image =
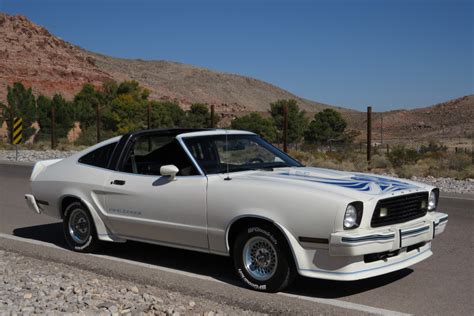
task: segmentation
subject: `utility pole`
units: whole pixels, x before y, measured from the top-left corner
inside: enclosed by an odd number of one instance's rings
[[[55,131],[55,124],[56,126],[55,117],[55,108],[53,105],[51,108],[51,148],[54,149],[56,148]]]
[[[100,141],[100,107],[99,103],[97,103],[96,108],[96,125],[97,139],[97,143],[101,142]]]
[[[215,105],[213,104],[211,105],[210,118],[210,128],[214,128],[215,122]]]
[[[372,138],[371,131],[372,127],[371,120],[372,112],[372,108],[373,107],[369,106],[367,108],[367,154],[368,170],[371,170],[371,144]]]
[[[286,103],[283,108],[284,121],[283,132],[283,149],[286,154],[288,151],[288,106]]]

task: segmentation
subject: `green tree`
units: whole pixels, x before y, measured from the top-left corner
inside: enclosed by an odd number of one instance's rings
[[[277,130],[273,120],[270,118],[265,118],[261,115],[254,112],[247,115],[237,118],[232,121],[231,126],[234,129],[247,130],[256,133],[264,138],[268,141],[273,142],[277,141]]]
[[[96,110],[97,106],[102,107],[104,103],[104,94],[100,91],[95,88],[92,84],[87,83],[83,85],[81,91],[76,94],[74,98],[74,116],[76,120],[80,122],[81,129],[86,129],[90,127],[96,125]]]
[[[306,130],[304,138],[306,142],[313,144],[327,144],[330,142],[341,142],[345,140],[345,134],[344,132],[347,126],[346,121],[342,117],[341,113],[331,109],[324,109],[323,111],[319,112],[314,115],[314,119],[309,125],[308,129]]]
[[[36,121],[36,101],[31,88],[26,89],[21,82],[16,82],[11,86],[7,86],[7,105],[0,103],[0,107],[3,114],[0,124],[5,120],[7,121],[7,126],[10,135],[12,135],[13,127],[13,119],[20,116],[23,120],[23,142],[32,135],[34,134],[35,130],[31,127],[32,123]]]
[[[117,82],[113,80],[108,80],[102,83],[102,91],[105,102],[109,104],[117,95],[119,86]]]
[[[131,131],[131,130],[142,129],[146,127],[146,109],[148,100],[149,92],[148,90],[141,87],[137,81],[124,81],[117,86],[115,96],[109,103],[102,99],[103,103],[108,103],[103,112],[103,118],[104,128],[118,134],[122,134]],[[110,97],[114,95],[109,93]]]
[[[153,128],[168,128],[181,127],[185,118],[185,112],[180,108],[178,104],[172,102],[166,101],[160,101],[162,102],[154,101],[149,101],[151,109],[151,124]]]
[[[51,110],[53,106],[55,109],[55,135],[57,139],[67,137],[68,132],[70,131],[74,124],[73,107],[71,103],[67,101],[59,94],[55,94],[52,99],[42,95],[39,96],[37,100],[38,118],[38,122],[42,131],[44,131],[48,134],[51,130]]]
[[[298,143],[303,138],[304,132],[308,124],[308,120],[305,115],[306,115],[305,110],[300,110],[297,104],[296,100],[291,99],[289,100],[279,100],[271,104],[270,113],[279,132],[278,138],[281,142],[283,139],[284,117],[284,107],[287,106],[288,108],[288,143]]]
[[[324,110],[315,114],[314,119],[310,124],[304,135],[306,142],[316,144],[327,144],[331,142],[342,142],[346,141],[346,137],[345,130],[347,126],[346,121],[342,117],[340,113],[332,109],[324,109]]]
[[[209,128],[211,125],[211,120],[210,116],[209,107],[207,104],[196,103],[191,105],[191,109],[186,112],[186,116],[184,122],[184,126],[190,128]],[[216,126],[218,121],[217,114],[215,117],[214,126]]]

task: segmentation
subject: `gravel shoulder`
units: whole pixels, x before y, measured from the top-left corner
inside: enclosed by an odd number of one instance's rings
[[[134,315],[140,314],[153,315],[224,315],[257,315],[257,313],[204,299],[198,299],[152,286],[143,286],[71,267],[60,263],[53,263],[28,257],[12,252],[0,250],[0,314],[27,313],[42,314],[61,313],[70,313],[82,315],[101,314]]]

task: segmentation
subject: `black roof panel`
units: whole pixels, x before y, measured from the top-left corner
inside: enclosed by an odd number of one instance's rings
[[[151,134],[158,135],[162,134],[164,135],[177,136],[177,135],[185,133],[203,131],[214,130],[216,129],[206,128],[169,128],[165,129],[153,129],[141,130],[130,132],[124,135],[131,136],[137,136]]]

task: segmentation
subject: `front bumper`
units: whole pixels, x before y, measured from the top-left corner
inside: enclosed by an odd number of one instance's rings
[[[416,220],[406,223],[367,230],[349,231],[338,232],[331,234],[329,245],[329,254],[332,256],[355,256],[368,254],[394,251],[412,245],[430,241],[443,232],[448,221],[448,215],[443,213],[433,212],[422,220]]]
[[[357,280],[384,274],[403,269],[419,262],[431,256],[431,241],[445,230],[449,215],[437,212],[432,212],[423,218],[401,224],[367,230],[345,231],[331,234],[328,247],[317,249],[300,248],[295,251],[298,257],[298,270],[301,275],[309,277],[344,281]]]

